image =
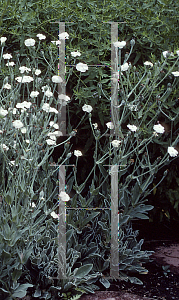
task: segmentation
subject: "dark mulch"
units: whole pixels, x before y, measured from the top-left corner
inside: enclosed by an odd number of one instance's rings
[[[138,274],[134,275],[143,282],[143,285],[136,285],[129,282],[119,281],[113,281],[108,291],[125,291],[137,295],[143,299],[147,299],[145,297],[152,299],[163,300],[179,300],[179,261],[178,252],[176,252],[176,246],[179,250],[179,228],[178,224],[170,224],[170,226],[165,224],[154,224],[147,221],[141,221],[134,224],[134,228],[139,229],[140,234],[139,239],[144,237],[144,244],[142,248],[144,250],[148,250],[156,252],[151,258],[150,262],[144,265],[149,270],[148,274],[144,274],[142,275]],[[162,253],[166,253],[166,258],[173,257],[173,260],[166,262],[164,258],[158,257]],[[99,282],[100,290],[106,290],[104,286]],[[159,247],[163,249],[158,252]],[[172,266],[174,262],[175,266]],[[175,248],[175,253],[174,250],[174,246]]]
[[[138,278],[142,280],[143,284],[144,285],[136,285],[129,283],[123,282],[113,283],[107,291],[111,290],[115,291],[120,290],[125,290],[134,294],[144,297],[148,297],[153,299],[162,300],[173,300],[171,299],[179,300],[179,275],[174,274],[170,272],[164,272],[162,265],[158,264],[155,260],[154,262],[150,262],[150,263],[145,265],[146,267],[149,271],[149,273],[145,275],[137,275]]]

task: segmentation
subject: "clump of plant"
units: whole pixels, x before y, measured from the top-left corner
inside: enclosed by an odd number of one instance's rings
[[[143,265],[148,259],[151,253],[140,249],[144,240],[137,241],[137,233],[132,230],[132,221],[136,218],[148,219],[147,213],[153,207],[146,204],[146,197],[154,189],[150,187],[158,170],[167,163],[169,155],[174,158],[179,154],[175,147],[178,139],[172,140],[162,158],[151,158],[150,145],[155,142],[161,144],[160,137],[164,132],[164,127],[157,122],[157,116],[150,119],[145,111],[136,109],[139,103],[141,94],[152,96],[159,73],[156,64],[153,78],[146,68],[153,67],[152,62],[147,62],[145,71],[141,78],[136,79],[136,74],[132,72],[132,66],[127,62],[130,55],[126,56],[122,64],[120,60],[125,41],[115,43],[116,55],[119,59],[118,72],[114,72],[112,79],[114,91],[118,90],[118,83],[123,87],[117,105],[113,97],[107,101],[112,101],[112,122],[108,122],[106,131],[102,134],[98,128],[98,124],[92,124],[92,106],[87,102],[82,106],[83,116],[81,122],[83,121],[87,113],[93,136],[95,140],[94,166],[88,177],[93,173],[93,177],[88,195],[82,198],[81,193],[88,179],[78,186],[78,161],[82,155],[81,150],[75,150],[75,167],[73,176],[69,176],[67,184],[69,193],[73,185],[76,195],[72,198],[64,191],[63,197],[58,192],[57,174],[58,166],[54,170],[49,163],[53,160],[49,157],[57,146],[57,137],[62,136],[57,123],[57,117],[58,111],[54,106],[60,103],[59,111],[70,99],[63,94],[59,95],[57,91],[57,84],[63,81],[60,76],[55,75],[53,68],[54,63],[53,55],[47,60],[44,53],[38,54],[44,35],[38,34],[39,42],[38,49],[34,48],[35,39],[25,39],[25,44],[28,48],[32,58],[27,61],[26,65],[20,65],[23,60],[10,61],[12,57],[9,53],[3,53],[6,37],[1,37],[2,50],[1,55],[2,71],[1,75],[0,106],[1,153],[0,160],[1,167],[0,180],[1,201],[0,214],[1,229],[0,236],[1,241],[0,256],[1,265],[0,290],[3,299],[11,299],[25,296],[29,287],[33,296],[42,299],[56,299],[64,297],[64,293],[74,292],[76,299],[80,293],[91,292],[99,288],[95,283],[99,280],[106,287],[110,287],[110,281],[103,275],[110,275],[110,240],[110,229],[114,215],[110,216],[110,210],[89,212],[86,208],[99,208],[112,207],[119,211],[118,221],[118,231],[113,240],[118,243],[119,278],[141,284],[134,274],[147,272]],[[58,201],[69,201],[69,206],[76,209],[75,213],[71,210],[67,216],[66,271],[67,279],[60,279],[58,275],[58,218]],[[76,133],[68,126],[70,136],[64,141],[66,158],[60,157],[58,161],[60,165],[70,162],[71,155],[68,142]],[[86,64],[80,62],[76,65],[76,69],[80,74],[78,88],[82,80],[82,73],[91,72]],[[47,61],[47,72],[40,78],[41,71],[38,67],[37,56]],[[141,125],[143,118],[143,114],[148,123],[149,137]],[[110,133],[108,138],[100,146],[100,139],[110,130],[116,130]],[[114,168],[108,166],[119,166],[118,178],[113,174]],[[117,186],[118,193],[117,204],[113,193]],[[164,104],[166,98],[161,98],[160,109]],[[96,177],[96,169],[97,165],[101,175]],[[111,184],[109,177],[115,177],[115,183]],[[61,33],[63,39],[68,37],[68,33]],[[142,81],[143,86],[141,90],[137,89]],[[135,42],[131,40],[131,51]],[[177,77],[178,72],[174,70],[173,75]],[[81,56],[75,52],[72,57]],[[162,179],[168,174],[165,170]],[[54,95],[57,94],[59,103]],[[104,90],[100,87],[105,96]],[[51,78],[46,79],[46,75]],[[159,82],[165,79],[161,78]]]

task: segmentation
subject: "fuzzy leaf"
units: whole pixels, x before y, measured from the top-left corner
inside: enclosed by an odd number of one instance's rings
[[[75,273],[75,277],[79,278],[83,278],[85,276],[92,270],[93,266],[93,264],[87,264],[83,266],[78,269],[77,270]]]
[[[16,289],[12,295],[13,297],[17,297],[22,298],[26,296],[27,290],[29,287],[33,287],[33,285],[28,283],[26,284],[22,284]]]
[[[99,281],[103,284],[105,288],[109,288],[110,287],[110,283],[107,279],[103,278],[100,278]]]

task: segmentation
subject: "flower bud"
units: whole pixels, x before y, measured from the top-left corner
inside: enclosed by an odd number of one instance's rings
[[[75,136],[76,134],[75,130],[74,132],[73,130],[70,134],[71,136]]]
[[[69,143],[67,141],[64,146],[66,150],[67,149],[69,148]]]
[[[168,169],[164,171],[163,175],[166,176],[168,174],[169,170]]]
[[[72,154],[71,152],[67,154],[67,158],[69,158],[73,155]]]
[[[133,38],[130,42],[131,46],[134,46],[135,44],[135,40]]]
[[[169,92],[173,91],[172,90],[172,88],[168,87],[167,90]]]
[[[96,135],[99,136],[100,134],[100,130],[97,129],[96,131]]]

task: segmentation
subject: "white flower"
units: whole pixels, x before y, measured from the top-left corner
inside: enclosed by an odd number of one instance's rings
[[[70,199],[69,195],[65,192],[61,191],[59,195],[59,197],[60,197],[62,201],[69,201]]]
[[[34,46],[35,44],[35,40],[30,38],[31,39],[26,39],[24,42],[26,46]]]
[[[31,108],[29,107],[33,104],[30,102],[24,101],[21,103],[17,103],[16,106],[18,108],[23,108],[21,109],[27,108]]]
[[[97,129],[98,125],[97,123],[93,123],[92,125],[94,126],[94,129]]]
[[[46,39],[46,36],[42,34],[37,34],[36,36],[40,39],[38,40]]]
[[[50,112],[52,112],[58,114],[58,111],[54,108],[50,107],[49,113]]]
[[[114,126],[112,122],[108,122],[107,124],[106,122],[107,127],[110,129],[114,129]]]
[[[49,107],[51,106],[47,103],[45,103],[44,105],[43,103],[42,110],[43,110],[47,112],[53,112],[57,114],[58,114],[58,112],[55,108]]]
[[[126,62],[125,64],[121,65],[121,71],[125,71],[129,68],[129,64]]]
[[[63,82],[62,78],[59,76],[56,75],[52,77],[52,82],[57,83],[59,83]]]
[[[27,130],[24,126],[22,129],[21,127],[21,132],[24,133],[28,132],[27,131]]]
[[[54,96],[53,95],[53,93],[49,90],[48,89],[45,93],[45,96],[50,97]]]
[[[56,145],[56,141],[55,141],[51,139],[47,139],[46,141],[48,145]]]
[[[31,108],[29,107],[33,104],[30,102],[24,101],[21,103],[24,107],[29,108]]]
[[[66,32],[61,32],[63,33],[59,34],[59,38],[62,39],[69,39],[69,34]]]
[[[113,43],[114,47],[119,47],[119,49],[122,49],[126,44],[126,42],[124,41],[120,41],[122,42],[116,41],[118,42]]]
[[[48,90],[52,91],[51,90],[51,88],[47,85],[42,87],[42,92],[44,92]]]
[[[11,89],[11,85],[7,83],[2,87],[6,89]]]
[[[32,208],[37,206],[35,204],[33,201],[31,204],[30,202],[30,205]]]
[[[118,147],[121,143],[121,141],[117,140],[113,140],[112,143],[113,147]]]
[[[147,61],[143,63],[145,64],[144,65],[153,67],[153,63],[152,63],[148,61]]]
[[[176,51],[176,52],[179,57],[179,50]]]
[[[172,72],[172,74],[176,77],[178,77],[179,75],[179,71],[175,71],[177,72]]]
[[[59,125],[54,123],[54,121],[50,121],[49,125],[55,128],[55,129],[59,129]],[[53,132],[53,134],[54,134],[54,133]]]
[[[169,56],[174,56],[173,52],[167,51],[165,51],[162,53],[165,59],[166,58]]]
[[[42,109],[43,110],[47,112],[49,112],[50,108],[50,105],[48,103],[44,103],[46,104],[43,104]]]
[[[9,149],[9,147],[4,144],[1,144],[1,148],[2,146],[3,150],[8,151]]]
[[[81,54],[78,50],[77,52],[71,52],[71,55],[74,57],[81,56]]]
[[[88,105],[85,104],[82,108],[82,110],[88,112],[89,113],[93,110],[92,106]]]
[[[54,44],[59,45],[61,44],[61,41],[50,41]]]
[[[57,97],[61,100],[62,99],[66,101],[69,101],[70,99],[70,97],[64,94],[61,94]],[[60,100],[59,102],[61,103]]]
[[[82,72],[86,72],[87,69],[88,71],[88,67],[87,64],[79,63],[76,65],[76,68],[77,70]]]
[[[137,126],[128,124],[127,127],[132,131],[136,131],[137,130]]]
[[[158,125],[154,125],[153,128],[157,133],[164,133],[165,132],[165,128],[160,124],[156,124]]]
[[[29,83],[29,82],[33,81],[33,78],[29,76],[25,76],[21,77],[16,77],[15,79],[19,82],[25,83]]]
[[[166,56],[168,52],[169,51],[165,51],[161,54],[163,54],[164,58],[168,57]]]
[[[26,139],[26,141],[25,139],[26,143],[28,143],[29,145],[30,141],[31,140]]]
[[[30,70],[31,72],[31,69],[24,66],[20,66],[22,67],[19,67],[20,73],[24,73],[26,70],[27,74]]]
[[[0,115],[2,116],[6,116],[8,113],[8,111],[3,109],[4,108],[0,107]]]
[[[138,110],[137,105],[133,105],[129,103],[128,105],[127,103],[128,108],[132,111],[137,111]]]
[[[39,76],[37,75],[41,74],[41,70],[37,69],[35,71],[35,75]]]
[[[53,134],[59,136],[63,136],[63,133],[60,131],[56,131],[54,132],[53,133]]]
[[[33,91],[30,93],[30,97],[33,98],[37,97],[39,94],[39,92],[37,91]]]
[[[1,42],[1,46],[7,39],[6,37],[2,37],[0,38]]]
[[[22,108],[23,109],[24,108],[24,104],[20,103],[17,103],[16,106],[16,108]]]
[[[8,62],[7,61],[6,66],[14,66],[16,64],[13,62]]]
[[[59,217],[55,212],[51,212],[51,214],[50,214],[54,219],[58,219]]]
[[[3,54],[3,58],[5,59],[9,59],[13,57],[12,56],[11,54]]]
[[[12,111],[13,114],[16,114],[17,109],[15,108],[8,108],[8,111]]]
[[[74,150],[74,154],[76,157],[81,156],[82,156],[82,152],[78,150]]]
[[[55,141],[56,141],[56,136],[52,134],[54,133],[49,133],[48,135],[50,138],[51,139]]]
[[[13,108],[12,113],[15,114],[16,114],[17,109],[15,108]]]
[[[168,152],[171,157],[174,157],[178,155],[178,151],[173,147],[168,147]]]
[[[20,120],[17,120],[13,121],[13,126],[16,128],[22,128],[24,126],[22,122]]]

